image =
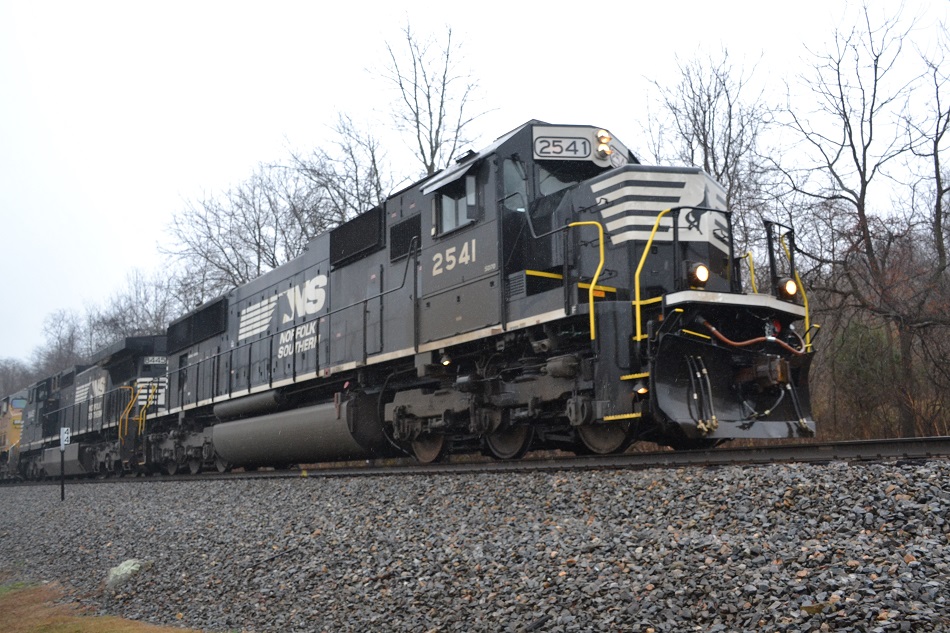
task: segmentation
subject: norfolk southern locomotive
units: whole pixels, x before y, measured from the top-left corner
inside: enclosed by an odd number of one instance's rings
[[[640,438],[679,448],[712,446],[725,439],[813,436],[807,380],[812,354],[807,306],[794,266],[794,236],[788,228],[768,223],[769,291],[744,293],[723,188],[698,168],[646,167],[604,129],[529,121],[478,152],[468,152],[452,166],[391,196],[381,205],[312,240],[302,256],[171,323],[166,338],[127,339],[75,375],[73,387],[54,398],[50,381],[31,388],[20,455],[21,468],[34,473],[49,469],[60,428],[72,425],[74,472],[150,468],[255,467],[412,454],[422,463],[437,460],[448,452],[484,451],[498,458],[518,458],[530,448],[556,448],[595,453],[619,452]]]

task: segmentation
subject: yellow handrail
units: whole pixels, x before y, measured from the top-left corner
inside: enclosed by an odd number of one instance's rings
[[[156,392],[158,387],[156,383],[152,382],[149,386],[149,392],[144,406],[140,411],[139,415],[136,419],[138,423],[138,432],[140,435],[144,432],[145,420],[148,409],[151,404],[152,398]]]
[[[796,283],[801,291],[803,299],[803,306],[805,311],[804,320],[805,335],[804,337],[806,350],[811,350],[811,329],[809,303],[805,289],[797,270],[792,267],[792,272],[795,278]],[[791,256],[788,248],[785,243],[784,236],[780,236],[779,241],[791,266]]]
[[[642,334],[641,311],[640,286],[640,276],[647,256],[652,245],[655,235],[658,230],[661,218],[672,211],[672,207],[659,213],[656,218],[655,222],[645,246],[637,268],[635,274],[635,297],[634,304],[636,308],[636,335],[634,340],[641,340],[646,337]]]
[[[599,234],[599,263],[588,290],[589,302],[590,337],[592,341],[596,339],[595,318],[594,301],[595,287],[604,266],[605,260],[604,237],[604,229],[601,223],[596,221],[580,221],[569,223],[569,227],[588,225],[597,227]]]
[[[132,393],[129,401],[120,417],[118,430],[119,436],[120,444],[124,443],[124,439],[127,432],[128,422],[129,416],[136,400],[136,396],[135,389],[130,386],[120,386],[119,390],[128,390]]]
[[[743,258],[747,260],[750,271],[750,281],[753,293],[758,293],[755,278],[755,274],[752,251],[748,251]]]

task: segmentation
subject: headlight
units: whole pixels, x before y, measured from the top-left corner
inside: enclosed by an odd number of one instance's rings
[[[609,132],[603,129],[599,129],[596,134],[598,144],[597,147],[597,156],[603,160],[612,154],[613,150],[610,146],[612,139],[612,137]]]
[[[710,277],[710,272],[707,265],[700,263],[693,263],[689,265],[688,272],[688,282],[690,287],[699,288],[704,288]]]
[[[798,291],[797,284],[793,279],[786,277],[779,280],[779,284],[778,293],[780,298],[787,300],[793,300],[796,296]]]

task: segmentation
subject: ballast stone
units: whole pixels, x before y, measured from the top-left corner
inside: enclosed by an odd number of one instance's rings
[[[105,584],[107,590],[114,591],[123,585],[134,576],[141,572],[146,571],[152,567],[152,561],[145,561],[137,559],[129,559],[124,561],[117,566],[111,568],[108,573]]]
[[[844,464],[541,473],[181,482],[147,481],[72,487],[62,503],[57,486],[0,487],[0,570],[11,567],[22,581],[60,580],[67,592],[89,610],[212,632],[286,633],[392,631],[495,632],[644,631],[679,633],[694,631],[950,632],[950,528],[944,500],[935,508],[933,481],[950,481],[950,461],[919,463]],[[155,561],[151,570],[128,581],[119,591],[104,591],[99,572],[132,558]],[[874,528],[862,525],[866,508],[873,508]]]

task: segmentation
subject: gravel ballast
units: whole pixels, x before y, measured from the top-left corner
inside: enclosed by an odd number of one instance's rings
[[[61,503],[58,486],[0,488],[0,568],[19,580],[58,580],[77,600],[102,612],[159,623],[222,631],[280,632],[293,631],[950,631],[950,526],[948,522],[950,462],[933,463],[792,465],[706,469],[292,479],[195,482],[135,481],[106,485],[70,485]],[[109,570],[130,558],[150,563],[122,587],[107,591],[104,582]]]

